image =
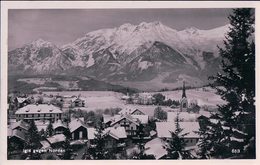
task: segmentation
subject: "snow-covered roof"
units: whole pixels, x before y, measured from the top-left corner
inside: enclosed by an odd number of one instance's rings
[[[41,150],[42,149],[47,149],[51,148],[50,143],[48,141],[44,140],[42,141],[40,141],[40,142],[42,146]]]
[[[48,138],[47,139],[51,144],[60,142],[64,142],[66,139],[65,135],[63,134],[58,134],[54,135]]]
[[[153,130],[151,131],[150,132],[150,136],[153,136],[157,134],[157,132]]]
[[[104,134],[107,134],[114,138],[118,140],[118,139],[122,139],[127,137],[126,132],[124,127],[109,127],[104,130]]]
[[[55,129],[59,127],[63,127],[66,128],[68,127],[64,124],[63,124],[61,120],[56,121],[58,122],[53,123],[53,129]]]
[[[53,105],[45,104],[37,104],[39,105],[34,104],[30,104],[26,106],[19,109],[14,113],[17,114],[35,114],[52,113],[62,113],[62,111],[57,107]]]
[[[14,123],[13,122],[11,126],[12,128],[13,129],[17,129],[15,128],[20,127],[26,130],[30,129],[29,128],[29,124],[25,122],[22,120],[19,121]]]
[[[135,109],[131,107],[126,107],[120,111],[119,112],[120,115],[124,115],[131,114],[137,109]]]
[[[114,116],[108,115],[103,114],[103,122],[106,123],[110,121],[114,118]]]
[[[212,122],[214,124],[218,124],[219,122],[219,120],[215,119],[209,119],[211,123]]]
[[[126,100],[130,98],[130,96],[126,95],[125,95],[121,97],[122,100]]]
[[[117,123],[124,119],[125,119],[137,125],[141,124],[140,123],[139,119],[135,118],[134,118],[130,115],[115,115],[114,121],[113,119],[111,125],[112,126]]]
[[[171,138],[171,133],[169,132],[174,132],[176,128],[175,127],[175,122],[156,122],[156,124],[157,136],[161,138]],[[199,131],[199,123],[197,122],[179,122],[181,128],[183,129],[182,133],[189,133],[184,137],[187,138],[199,138],[199,135],[195,133],[195,131]]]
[[[70,145],[84,145],[87,140],[78,139],[80,140],[75,140],[70,142]]]
[[[88,139],[93,140],[95,137],[96,129],[92,127],[91,128],[87,128]]]
[[[46,131],[48,124],[49,126],[49,121],[46,121],[44,122],[40,120],[36,121],[35,120],[35,124],[39,132],[40,131],[43,129],[45,131]]]
[[[147,124],[148,122],[148,115],[131,115],[131,117],[136,118],[142,123],[140,124]]]
[[[156,139],[153,139],[145,144],[145,154],[149,155],[153,155],[157,160],[166,155],[167,153],[167,148],[166,150],[167,146],[166,144],[162,139],[158,138],[154,138]]]
[[[82,120],[78,119],[76,119],[72,120],[69,124],[69,126],[70,132],[73,132],[77,129],[82,126],[83,127],[87,129],[87,127]]]
[[[28,98],[17,97],[17,99],[18,103],[22,103],[28,99]]]
[[[179,112],[179,118],[180,120],[187,121],[196,121],[199,115],[195,113],[181,112]],[[176,120],[177,114],[178,112],[167,112],[167,122],[174,122]]]
[[[204,116],[208,118],[211,116],[212,112],[201,110],[200,109],[199,116]]]

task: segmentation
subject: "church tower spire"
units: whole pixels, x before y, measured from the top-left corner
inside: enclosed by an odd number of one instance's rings
[[[185,81],[183,82],[182,97],[180,101],[180,111],[182,112],[183,111],[187,111],[188,105],[188,101],[186,96]]]
[[[182,94],[182,98],[184,98],[185,97],[186,99],[185,86],[185,81],[183,81],[183,85]]]

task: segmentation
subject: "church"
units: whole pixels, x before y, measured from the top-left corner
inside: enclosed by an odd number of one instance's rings
[[[188,105],[188,100],[186,95],[185,82],[184,80],[183,84],[182,93],[182,97],[180,101],[180,111],[182,112],[187,111]]]
[[[186,95],[186,93],[185,80],[183,83],[182,94],[182,98],[180,100],[180,112],[196,113],[199,113],[200,109],[200,107],[197,102],[197,100],[192,99],[189,105],[188,100],[188,99]]]

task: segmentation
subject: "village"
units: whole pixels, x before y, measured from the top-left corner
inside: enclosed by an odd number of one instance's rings
[[[8,120],[2,120],[4,138],[0,153],[3,159],[12,160],[183,160],[249,159],[257,160],[257,105],[255,72],[256,68],[255,47],[255,17],[257,9],[255,4],[244,7],[235,8],[222,6],[219,8],[211,5],[193,8],[177,8],[173,5],[149,2],[141,9],[139,4],[120,4],[105,8],[86,4],[67,9],[55,2],[53,7],[47,6],[42,11],[40,5],[29,9],[22,3],[18,10],[15,4],[3,4],[3,21],[9,26],[3,26],[3,34],[7,47],[2,55],[3,67],[1,89],[3,117]]]
[[[209,118],[211,114],[216,113],[217,105],[199,105],[197,99],[189,99],[186,93],[190,93],[185,88],[185,83],[183,83],[183,88],[177,93],[182,93],[177,100],[166,98],[163,94],[159,93],[152,94],[146,93],[119,95],[120,103],[111,104],[116,107],[101,108],[94,110],[86,97],[79,95],[61,95],[58,93],[45,93],[30,95],[19,95],[21,96],[10,95],[8,101],[9,105],[8,114],[8,156],[12,159],[30,159],[30,152],[41,154],[41,159],[95,159],[92,153],[95,152],[96,142],[99,135],[104,141],[103,148],[109,153],[115,153],[109,156],[110,159],[135,159],[141,152],[148,159],[167,159],[167,146],[172,134],[176,129],[176,121],[178,116],[178,122],[184,133],[188,133],[185,137],[185,150],[189,151],[192,156],[196,157],[198,148],[199,136],[196,132],[200,130],[200,119],[205,118]],[[29,142],[28,136],[32,120],[36,127],[39,138],[39,146],[33,150],[27,147]],[[68,158],[63,157],[69,148],[71,152]],[[207,92],[204,88],[199,92]]]

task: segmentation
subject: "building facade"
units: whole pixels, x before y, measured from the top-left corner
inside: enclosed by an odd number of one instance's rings
[[[62,115],[63,113],[60,109],[60,108],[53,105],[45,104],[31,104],[17,110],[15,113],[16,119],[16,121],[25,120],[23,121],[36,120],[44,120],[42,121],[48,120],[52,122],[54,122],[62,119]]]

